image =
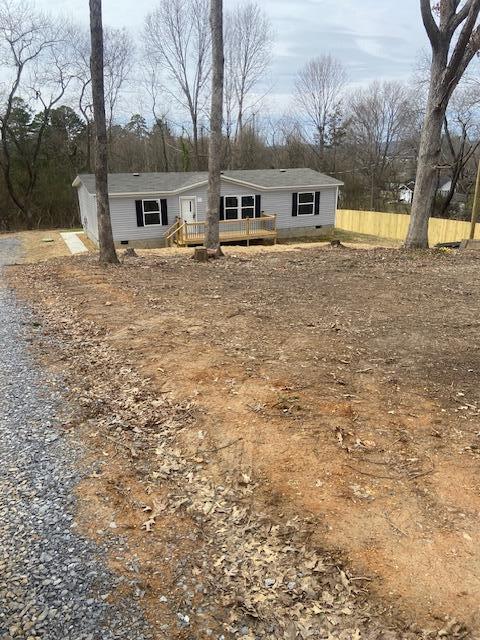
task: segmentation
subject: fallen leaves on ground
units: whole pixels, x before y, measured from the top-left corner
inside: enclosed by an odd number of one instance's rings
[[[280,638],[291,640],[315,638],[334,640],[374,639],[395,640],[467,637],[465,628],[457,621],[449,621],[439,633],[406,626],[387,611],[382,611],[365,589],[369,578],[355,576],[329,553],[310,546],[311,531],[319,524],[313,519],[295,517],[272,520],[255,499],[257,479],[251,477],[250,469],[222,477],[221,482],[208,471],[216,451],[206,439],[200,439],[197,451],[186,450],[182,436],[186,430],[198,431],[201,427],[197,406],[190,400],[175,404],[167,394],[156,395],[149,380],[140,376],[132,363],[106,343],[103,330],[80,316],[58,290],[56,304],[47,307],[37,303],[38,316],[42,318],[44,335],[50,336],[47,348],[57,350],[71,394],[81,408],[81,421],[93,432],[118,447],[152,497],[152,503],[139,508],[138,527],[143,528],[145,536],[154,535],[158,521],[169,513],[184,512],[195,522],[200,543],[192,557],[184,559],[183,576],[190,588],[201,583],[202,593],[197,606],[191,599],[188,615],[178,610],[179,623],[198,633],[195,637],[204,637],[208,629],[215,629],[218,637],[274,640]],[[22,270],[26,283],[33,288],[48,280],[48,265]],[[372,499],[369,488],[353,485],[352,492],[361,499]],[[349,435],[337,429],[338,442],[343,448]],[[156,493],[167,496],[162,500],[155,502]],[[286,411],[293,411],[291,402]]]

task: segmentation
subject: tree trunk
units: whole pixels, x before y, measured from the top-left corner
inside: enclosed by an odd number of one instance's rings
[[[108,193],[107,131],[106,126],[104,87],[103,36],[102,19],[102,5],[101,0],[89,0],[90,11],[91,57],[90,61],[92,82],[92,91],[95,133],[95,170],[98,228],[99,234],[100,262],[105,263],[118,264],[118,259],[114,245],[111,222]]]
[[[451,184],[449,191],[442,203],[440,211],[440,217],[447,217],[447,213],[451,203],[456,191],[462,168],[461,164],[461,160],[457,160],[459,161],[456,163],[452,177]]]
[[[199,171],[201,169],[200,164],[199,138],[198,129],[198,119],[197,115],[192,113],[192,118],[193,140],[193,147],[195,166],[195,170]]]
[[[445,113],[448,101],[438,98],[441,91],[442,75],[441,67],[443,60],[433,60],[430,86],[420,142],[417,172],[409,227],[405,247],[410,248],[428,248],[428,223],[432,212],[435,194],[435,178],[441,151],[441,138]]]
[[[223,38],[223,0],[211,0],[210,22],[212,35],[212,87],[210,125],[209,158],[208,200],[206,222],[205,246],[210,255],[220,254],[219,229],[219,210],[221,187],[221,165],[223,106],[224,61]]]
[[[160,124],[161,136],[162,144],[162,148],[164,164],[164,171],[167,172],[169,171],[169,165],[166,145],[165,132],[165,125],[163,119]]]
[[[439,9],[439,19],[435,18],[431,0],[419,0],[423,23],[431,45],[432,53],[429,91],[421,137],[416,180],[409,228],[405,244],[407,248],[428,248],[428,223],[433,207],[435,193],[434,188],[434,180],[440,154],[443,122],[450,98],[471,61],[480,48],[480,27],[476,24],[480,11],[480,0],[468,0],[462,3],[457,0],[441,0],[435,4],[435,10]]]
[[[475,189],[474,198],[471,217],[471,224],[469,238],[471,240],[475,239],[475,235],[476,225],[478,220],[480,205],[480,162],[477,166],[477,171]]]
[[[238,111],[237,126],[236,134],[236,138],[239,139],[242,137],[243,129],[243,95],[241,95],[239,99]]]
[[[87,163],[86,169],[87,173],[91,173],[92,159],[91,143],[92,131],[91,123],[87,120],[86,129],[86,165]]]
[[[441,137],[443,118],[443,113],[440,109],[431,110],[427,109],[420,144],[418,169],[415,184],[410,223],[405,245],[408,248],[428,248],[428,224],[434,202],[436,169],[440,155]]]

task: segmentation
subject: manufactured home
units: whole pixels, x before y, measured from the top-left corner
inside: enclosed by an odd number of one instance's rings
[[[301,237],[324,234],[327,228],[334,227],[339,187],[343,184],[335,179],[310,169],[287,169],[223,171],[221,178],[220,219],[220,242],[261,240],[275,242],[277,238]],[[140,247],[153,247],[171,244],[186,245],[202,244],[204,239],[208,176],[206,172],[122,173],[109,175],[109,197],[113,236],[116,244]],[[98,229],[96,209],[95,177],[90,174],[77,176],[72,185],[77,189],[82,224],[87,236],[98,245]]]

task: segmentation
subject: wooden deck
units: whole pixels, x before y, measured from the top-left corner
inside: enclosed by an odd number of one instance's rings
[[[220,228],[220,243],[240,241],[245,241],[248,245],[250,241],[255,239],[276,241],[277,236],[276,225],[276,216],[273,214],[263,214],[261,217],[236,220],[223,220],[219,222]],[[204,243],[206,222],[186,222],[179,218],[176,221],[167,231],[164,235],[167,245],[177,244],[179,246],[187,246],[200,245]]]

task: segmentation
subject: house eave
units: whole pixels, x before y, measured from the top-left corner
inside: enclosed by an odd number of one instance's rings
[[[237,184],[243,186],[259,191],[267,192],[282,191],[294,191],[309,190],[309,191],[328,188],[337,189],[343,185],[343,183],[335,184],[303,185],[293,185],[266,187],[256,184],[237,181],[227,181],[233,184]],[[136,192],[121,192],[109,193],[109,197],[115,198],[116,197],[120,198],[129,197],[140,198],[166,196],[174,196],[199,187],[205,186],[209,183],[205,181],[197,184],[190,185],[174,191]]]
[[[300,185],[288,185],[266,186],[236,179],[222,174],[221,179],[226,182],[232,183],[263,191],[293,190],[308,189],[333,188],[343,186],[344,183],[340,182],[334,184]]]
[[[144,198],[145,196],[149,197],[168,196],[177,195],[186,191],[207,185],[209,181],[202,181],[200,182],[185,186],[175,190],[167,191],[166,190],[160,191],[143,191],[135,192],[131,191],[127,192],[109,192],[109,198],[122,197]],[[81,179],[77,176],[72,184],[73,187],[79,187],[82,183]],[[92,195],[95,195],[95,193],[88,192]]]
[[[145,191],[135,192],[121,192],[109,193],[109,197],[133,197],[144,198],[145,196],[149,197],[168,196],[172,196],[180,194],[186,191],[207,185],[209,181],[203,181],[196,183],[182,187],[178,189],[169,191],[153,191],[149,192]]]

